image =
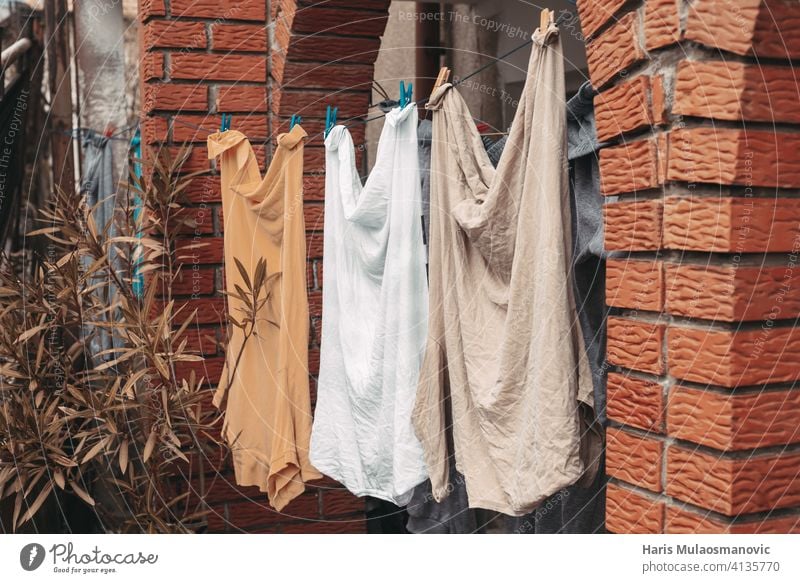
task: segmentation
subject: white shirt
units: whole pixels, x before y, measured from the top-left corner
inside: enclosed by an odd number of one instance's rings
[[[420,218],[422,210],[417,148],[417,108],[413,103],[389,112],[380,138],[374,169],[363,187],[357,171],[352,137],[346,127],[335,126],[326,139],[326,174],[322,338],[317,402],[310,449],[311,462],[318,470],[345,485],[354,495],[375,497],[403,506],[409,501],[413,488],[427,478],[421,446],[413,431],[411,418],[427,331],[428,302],[424,252]]]

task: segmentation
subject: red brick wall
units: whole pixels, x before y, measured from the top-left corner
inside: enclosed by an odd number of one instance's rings
[[[209,132],[218,129],[222,112],[233,114],[231,127],[245,132],[265,165],[271,150],[271,137],[287,129],[290,116],[298,112],[310,137],[306,145],[305,213],[308,249],[308,276],[311,323],[310,369],[313,401],[319,362],[319,338],[321,307],[324,152],[321,135],[327,103],[339,105],[339,119],[366,115],[374,66],[388,14],[388,0],[361,2],[342,0],[316,2],[301,0],[140,0],[142,111],[144,141],[150,146],[176,148],[183,143],[191,143],[194,150],[186,170],[210,169],[210,176],[197,179],[188,197],[199,227],[195,233],[188,233],[183,245],[206,244],[185,251],[184,281],[172,291],[198,310],[201,330],[193,339],[196,349],[206,357],[205,362],[191,365],[214,385],[218,382],[224,358],[216,343],[222,339],[224,300],[221,294],[223,229],[218,176],[207,159],[205,141]],[[205,460],[202,466],[194,459],[187,481],[211,509],[207,528],[213,532],[364,532],[364,503],[330,480],[318,482],[279,514],[269,508],[265,495],[252,488],[236,487],[231,467],[216,460]],[[364,140],[363,126],[351,130],[357,143]],[[206,128],[200,131],[180,122],[186,122]]]
[[[602,191],[608,198],[605,209],[606,247],[617,254],[608,264],[607,297],[616,314],[608,324],[608,475],[607,527],[613,532],[800,532],[800,389],[800,330],[795,325],[800,312],[800,217],[800,147],[798,102],[800,88],[788,60],[800,58],[800,4],[781,0],[653,0],[640,1],[578,0],[593,85],[602,91],[595,100],[599,137],[612,143],[601,154]]]

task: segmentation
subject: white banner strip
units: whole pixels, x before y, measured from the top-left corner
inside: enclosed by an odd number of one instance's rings
[[[584,581],[592,583],[604,581],[672,581],[765,582],[800,581],[799,537],[788,535],[690,536],[540,535],[528,536],[506,535],[441,536],[431,535],[177,535],[2,535],[0,542],[0,581],[52,581],[84,580],[141,583],[145,581],[243,583],[258,581],[320,581],[326,583],[461,581],[505,582],[520,581]]]

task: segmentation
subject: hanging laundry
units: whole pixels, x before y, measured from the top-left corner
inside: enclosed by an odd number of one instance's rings
[[[412,429],[411,414],[424,349],[428,309],[425,264],[420,216],[422,212],[417,149],[417,108],[413,103],[388,113],[378,146],[375,166],[363,187],[356,168],[355,152],[351,135],[345,126],[335,126],[326,138],[326,180],[322,338],[317,402],[311,442],[311,459],[314,466],[360,496],[374,496],[400,506],[407,504],[413,488],[427,478],[421,447]]]
[[[448,457],[454,453],[458,469],[464,474],[470,505],[517,516],[533,511],[545,498],[580,479],[594,479],[584,474],[589,462],[582,456],[595,438],[593,433],[583,433],[587,424],[578,403],[593,406],[591,375],[577,323],[575,300],[570,280],[572,243],[567,171],[563,145],[566,141],[563,56],[557,27],[553,26],[535,33],[527,80],[505,150],[497,170],[493,169],[463,98],[447,84],[434,91],[427,106],[434,111],[434,139],[431,171],[430,314],[428,341],[414,413],[415,430],[422,443],[436,501],[446,498],[449,485]],[[447,407],[453,421],[453,452],[447,446]]]
[[[86,129],[82,134],[81,144],[83,155],[83,165],[80,189],[84,195],[87,207],[99,233],[107,229],[105,237],[110,238],[117,236],[117,229],[115,223],[115,210],[117,206],[117,192],[113,172],[113,150],[110,138]],[[122,339],[114,336],[114,329],[85,326],[83,332],[85,337],[89,339],[89,352],[93,359],[101,352],[121,347]],[[92,275],[90,285],[103,284],[97,288],[97,293],[101,293],[103,306],[109,306],[113,302],[117,289],[111,273],[104,272],[107,280],[103,283],[100,275]],[[109,249],[109,260],[112,266],[117,266],[119,262],[113,244]],[[83,264],[84,269],[88,269],[94,261],[89,257],[84,257]],[[102,359],[110,361],[117,357],[112,353],[107,353]],[[103,319],[107,321],[113,321],[114,315],[107,314]]]
[[[277,148],[266,173],[262,178],[252,146],[242,133],[232,130],[214,133],[208,137],[208,154],[211,159],[220,156],[222,197],[225,227],[225,273],[227,290],[233,292],[236,286],[246,289],[243,277],[236,266],[234,258],[241,262],[252,282],[258,260],[265,258],[268,274],[281,274],[271,284],[269,301],[262,308],[255,327],[256,333],[245,342],[244,330],[231,325],[225,364],[213,403],[226,411],[223,434],[231,447],[237,485],[257,487],[267,493],[270,504],[279,511],[305,490],[305,483],[322,475],[311,465],[308,455],[311,421],[307,352],[309,327],[306,279],[306,250],[302,192],[303,158],[305,132],[299,124],[277,138]],[[242,316],[243,300],[228,296],[228,313],[239,321]]]
[[[595,412],[599,426],[604,425],[606,396],[604,357],[608,309],[605,304],[605,253],[603,243],[602,197],[600,186],[598,151],[601,146],[596,137],[593,102],[595,92],[588,80],[567,103],[567,154],[569,165],[571,211],[573,221],[573,278],[579,319],[589,362],[592,370]],[[522,517],[507,517],[505,524],[506,533],[581,534],[602,532],[604,528],[605,504],[605,475],[601,464],[594,480],[590,484],[576,483],[548,497],[536,511]],[[506,141],[505,135],[486,151],[495,166],[501,157]],[[602,447],[589,454],[602,462]],[[594,439],[593,444],[602,445],[602,439]],[[592,430],[601,431],[596,425]]]

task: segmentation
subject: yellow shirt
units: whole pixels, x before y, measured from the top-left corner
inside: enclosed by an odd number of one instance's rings
[[[305,130],[297,124],[291,131],[278,136],[278,145],[266,175],[262,178],[252,146],[243,134],[232,130],[208,136],[208,158],[220,157],[221,185],[225,228],[224,233],[226,286],[229,292],[235,292],[235,285],[247,289],[233,258],[240,260],[253,282],[258,259],[265,258],[268,274],[281,273],[270,285],[271,298],[259,313],[255,334],[248,339],[237,365],[245,334],[242,329],[231,325],[225,365],[213,404],[226,410],[223,435],[231,447],[237,485],[257,486],[268,495],[271,505],[279,510],[304,491],[306,481],[320,478],[321,474],[309,463],[308,453],[311,425],[308,366],[308,303],[306,281],[306,252],[302,185]],[[239,322],[243,318],[242,300],[228,296],[228,313]]]

